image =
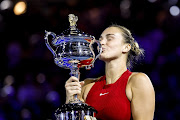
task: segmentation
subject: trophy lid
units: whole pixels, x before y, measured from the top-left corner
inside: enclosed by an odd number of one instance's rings
[[[74,36],[81,37],[79,36],[86,37],[91,37],[91,35],[89,35],[80,30],[76,27],[78,25],[76,24],[78,20],[78,17],[73,14],[69,14],[68,17],[69,15],[69,19],[70,27],[66,30],[61,33],[60,36],[69,37],[71,36],[76,37]]]

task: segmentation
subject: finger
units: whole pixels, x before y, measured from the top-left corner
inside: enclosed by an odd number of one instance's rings
[[[66,83],[73,82],[79,82],[79,79],[73,76],[71,76],[66,82]]]
[[[78,82],[72,82],[65,84],[65,87],[69,87],[76,86],[81,87],[80,83]]]
[[[81,88],[76,86],[71,86],[73,87],[67,87],[67,90],[81,90]]]

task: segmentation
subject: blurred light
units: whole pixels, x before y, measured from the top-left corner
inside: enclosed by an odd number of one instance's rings
[[[2,88],[1,95],[3,97],[9,96],[13,96],[15,91],[13,87],[11,86],[6,86]]]
[[[157,1],[158,0],[147,0],[152,3],[153,3]]]
[[[14,77],[11,75],[9,75],[5,77],[4,84],[9,86],[13,84],[14,82]]]
[[[1,10],[5,10],[11,8],[13,4],[12,5],[12,1],[8,0],[5,0],[0,3],[0,8]]]
[[[131,2],[128,0],[123,0],[120,5],[120,9],[129,9],[130,7]]]
[[[170,5],[174,5],[178,3],[178,0],[168,0],[168,2]]]
[[[31,119],[31,112],[27,109],[22,109],[21,114],[22,118],[25,119]]]
[[[32,34],[29,40],[29,41],[31,45],[35,45],[40,41],[41,37],[39,34],[33,34],[33,36]]]
[[[44,83],[46,79],[46,76],[44,74],[40,73],[39,73],[36,78],[39,83]]]
[[[61,103],[60,98],[60,94],[59,96],[58,92],[54,91],[49,91],[46,96],[46,100],[52,105],[55,106],[59,106]]]
[[[16,15],[20,15],[26,12],[27,6],[25,2],[22,1],[17,3],[16,4],[14,8],[14,14]]]
[[[180,55],[180,47],[176,48],[176,53],[179,57]]]
[[[52,102],[59,101],[60,97],[59,99],[59,94],[55,91],[52,91],[48,92],[48,94],[46,96],[47,101]]]
[[[131,14],[130,9],[129,9],[131,5],[131,1],[127,0],[123,0],[120,4],[121,17],[122,16],[124,18],[129,18]]]
[[[178,16],[180,12],[179,7],[175,6],[171,6],[169,12],[170,10],[170,14],[173,16]]]

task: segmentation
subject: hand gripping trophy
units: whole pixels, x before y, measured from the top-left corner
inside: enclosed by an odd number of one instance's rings
[[[48,48],[52,53],[54,57],[54,61],[56,65],[63,68],[70,69],[70,75],[78,78],[79,76],[79,68],[85,67],[87,69],[91,69],[89,68],[93,67],[95,61],[99,56],[100,55],[102,50],[101,45],[95,38],[95,37],[84,33],[77,28],[76,27],[76,22],[78,21],[78,17],[73,14],[69,14],[69,17],[70,27],[59,35],[56,36],[56,34],[52,32],[45,31],[45,37],[44,37],[46,45]],[[57,120],[84,120],[88,118],[84,116],[94,117],[94,114],[97,112],[93,107],[89,106],[78,99],[77,95],[75,95],[73,100],[68,103],[69,104],[64,104],[59,108],[56,110],[55,115]],[[48,41],[48,37],[50,34],[53,38],[52,39],[52,45],[57,48],[54,50],[50,45]],[[93,45],[95,42],[98,46],[98,50],[97,48],[98,54],[95,56],[93,49]]]

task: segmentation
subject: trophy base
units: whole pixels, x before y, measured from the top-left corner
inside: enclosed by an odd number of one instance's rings
[[[95,113],[97,113],[97,112],[93,107],[89,106],[85,103],[77,101],[77,103],[72,103],[64,104],[56,110],[55,114],[56,118],[56,120],[85,120],[84,117],[84,116],[88,115],[89,116],[95,117]]]

